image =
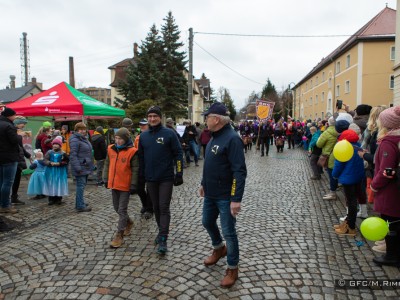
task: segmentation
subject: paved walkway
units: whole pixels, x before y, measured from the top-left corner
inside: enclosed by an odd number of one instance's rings
[[[242,211],[238,218],[238,230],[241,254],[239,281],[230,290],[220,289],[219,283],[225,272],[225,260],[212,267],[203,266],[202,261],[210,252],[209,239],[201,223],[202,202],[197,194],[202,168],[191,167],[185,170],[184,185],[175,188],[173,195],[171,233],[169,239],[169,253],[164,257],[158,257],[153,246],[156,230],[154,219],[147,221],[139,218],[139,199],[134,195],[129,210],[135,219],[133,234],[125,240],[123,247],[115,250],[109,248],[109,243],[116,228],[117,215],[113,212],[110,190],[88,185],[86,196],[93,209],[90,213],[77,214],[74,210],[74,195],[65,199],[66,204],[60,207],[48,206],[45,200],[27,200],[27,204],[21,208],[20,213],[7,217],[18,228],[10,233],[0,234],[0,299],[240,299],[400,299],[400,290],[336,289],[334,279],[391,279],[400,278],[398,268],[378,268],[372,261],[374,254],[369,246],[359,235],[355,238],[337,237],[332,228],[344,211],[343,201],[323,201],[322,196],[328,189],[328,179],[314,182],[308,179],[311,175],[306,154],[301,149],[289,150],[277,154],[274,148],[268,157],[261,157],[254,150],[246,154],[248,177]],[[26,190],[26,179],[21,186],[21,192]],[[357,245],[357,241],[364,241],[362,246]]]

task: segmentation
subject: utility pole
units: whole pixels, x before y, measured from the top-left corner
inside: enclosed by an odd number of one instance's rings
[[[192,84],[193,78],[193,29],[189,27],[189,65],[188,84],[188,119],[192,120],[193,100],[193,88]]]

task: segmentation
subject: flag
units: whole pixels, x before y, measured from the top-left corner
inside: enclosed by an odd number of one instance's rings
[[[256,112],[257,118],[261,121],[267,119],[272,118],[273,111],[275,103],[275,102],[268,101],[262,100],[258,99],[260,100],[256,100]]]

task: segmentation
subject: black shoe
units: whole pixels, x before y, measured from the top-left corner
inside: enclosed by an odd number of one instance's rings
[[[140,211],[141,214],[144,214],[146,212],[146,208],[143,207]]]
[[[261,154],[261,157],[265,156],[263,155],[265,154]]]
[[[13,199],[11,200],[13,201],[11,201],[13,205],[25,205],[25,202],[21,201],[17,198]]]
[[[165,255],[168,250],[167,247],[167,240],[165,236],[161,236],[163,237],[160,237],[158,241],[159,241],[157,253],[161,255]]]
[[[8,225],[5,223],[4,223],[0,225],[0,232],[6,232],[10,231],[14,229],[14,227],[10,225]]]
[[[195,163],[195,166],[198,167],[200,165],[197,163]]]
[[[83,208],[79,208],[75,210],[79,213],[82,212],[90,212],[92,210],[91,207],[87,206]]]
[[[382,255],[384,256],[378,257],[373,258],[373,261],[380,266],[384,265],[387,266],[400,266],[400,262],[399,258],[391,258],[386,255]]]
[[[143,217],[147,220],[152,218],[153,214],[152,212],[145,212],[143,215]]]

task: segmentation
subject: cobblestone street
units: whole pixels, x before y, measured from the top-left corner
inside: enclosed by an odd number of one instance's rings
[[[335,289],[334,279],[400,279],[398,268],[380,268],[373,263],[372,243],[364,240],[359,232],[356,238],[336,236],[332,227],[345,212],[343,197],[335,201],[323,201],[322,197],[328,190],[328,180],[326,175],[319,181],[310,181],[311,171],[306,153],[300,149],[288,150],[278,154],[273,147],[268,157],[262,157],[254,149],[246,154],[248,174],[242,208],[237,225],[240,247],[239,281],[231,288],[226,290],[219,287],[219,283],[225,273],[226,259],[221,260],[216,266],[205,267],[202,262],[205,257],[211,253],[211,245],[208,236],[201,223],[202,201],[197,192],[202,172],[202,164],[185,169],[183,185],[174,188],[172,211],[171,231],[168,242],[169,251],[165,257],[158,256],[153,242],[156,235],[155,219],[145,220],[140,218],[140,202],[137,196],[132,196],[129,211],[134,218],[134,230],[120,249],[110,249],[109,244],[116,229],[117,215],[113,210],[110,191],[90,184],[86,190],[86,196],[93,210],[89,213],[77,214],[74,209],[74,193],[63,200],[67,203],[60,207],[47,205],[47,200],[27,200],[26,196],[21,198],[28,203],[20,208],[20,212],[12,216],[7,215],[8,222],[18,227],[10,233],[0,233],[0,299],[235,299],[400,299],[400,289]],[[20,196],[26,192],[27,180],[22,178]]]

